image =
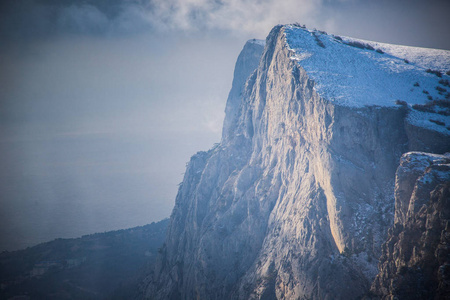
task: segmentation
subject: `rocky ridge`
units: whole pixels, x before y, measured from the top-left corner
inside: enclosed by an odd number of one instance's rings
[[[382,255],[380,259],[380,272],[373,283],[371,291],[376,295],[383,299],[448,299],[450,292],[450,154],[439,155],[417,152],[411,152],[403,155],[396,175],[396,198],[395,221],[394,226],[389,231],[389,236],[383,247]]]
[[[389,105],[345,105],[321,92],[321,77],[313,77],[316,71],[302,66],[301,54],[327,50],[328,41],[319,43],[325,34],[298,28],[304,36],[295,42],[303,42],[309,50],[305,52],[293,48],[286,36],[291,27],[277,26],[269,34],[265,47],[253,40],[247,43],[238,59],[232,89],[228,98],[221,144],[206,152],[199,152],[191,158],[177,196],[166,239],[153,276],[147,283],[144,297],[159,299],[355,299],[365,294],[376,275],[381,246],[394,219],[394,186],[396,167],[402,154],[411,150],[442,153],[450,144],[450,133],[434,127],[408,121],[413,107],[405,101],[396,106],[394,98]],[[339,47],[355,48],[334,38]],[[358,48],[358,56],[374,50]],[[427,82],[432,80],[423,69]]]
[[[159,222],[133,228],[88,235],[79,238],[65,239],[58,239],[21,250],[10,252],[6,251],[0,252],[0,299],[47,299],[131,299],[138,294],[139,286],[148,269],[152,267],[156,260],[158,249],[163,243],[169,219],[165,219]]]

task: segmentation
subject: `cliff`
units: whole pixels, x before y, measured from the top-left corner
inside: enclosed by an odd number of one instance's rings
[[[380,261],[380,272],[377,276],[372,286],[372,293],[383,299],[448,299],[450,291],[450,155],[436,155],[418,152],[413,152],[403,155],[396,176],[396,198],[395,221],[393,228],[389,230],[389,236],[383,247],[383,252]]]
[[[386,45],[333,36],[295,26],[277,26],[270,33],[263,48],[262,43],[253,41],[247,43],[238,59],[233,86],[228,99],[222,141],[211,150],[195,154],[189,163],[177,196],[166,239],[153,275],[147,283],[144,297],[158,299],[354,299],[362,296],[369,288],[376,275],[381,246],[394,219],[394,181],[399,158],[407,151],[445,152],[450,144],[447,92],[440,80],[449,78],[441,71],[450,66],[450,52]]]

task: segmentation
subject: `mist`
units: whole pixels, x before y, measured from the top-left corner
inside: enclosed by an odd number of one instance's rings
[[[75,1],[24,1],[2,4],[0,16],[0,100],[0,250],[18,249],[60,237],[75,237],[87,234],[142,225],[168,217],[174,204],[178,184],[182,179],[185,165],[193,153],[211,148],[220,138],[226,98],[231,85],[235,60],[247,39],[265,37],[273,26],[279,23],[299,22],[332,33],[391,43],[450,49],[448,34],[449,20],[445,15],[449,10],[449,4],[444,1],[380,1],[375,4],[368,1],[240,1],[236,0],[222,1],[193,0],[187,1],[89,1],[79,4]]]
[[[2,154],[1,165],[1,225],[2,248],[21,247],[59,237],[74,237],[89,233],[142,225],[168,217],[173,206],[178,184],[182,180],[185,164],[196,151],[210,149],[215,142],[219,142],[225,101],[229,88],[233,66],[214,59],[216,56],[231,60],[238,54],[228,46],[226,39],[216,41],[196,39],[196,43],[183,38],[175,40],[167,39],[162,44],[157,36],[141,35],[131,38],[110,38],[74,37],[33,43],[17,56],[18,49],[6,49],[6,69],[14,69],[14,77],[6,79],[12,82],[2,96],[1,141]]]

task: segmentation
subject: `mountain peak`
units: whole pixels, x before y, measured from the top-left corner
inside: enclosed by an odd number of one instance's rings
[[[145,291],[147,298],[158,299],[358,299],[366,293],[375,277],[382,244],[394,219],[394,192],[396,167],[402,154],[409,151],[424,151],[438,153],[448,151],[450,136],[426,126],[415,126],[408,118],[415,114],[431,114],[444,120],[433,124],[447,130],[448,116],[439,104],[448,102],[427,98],[441,96],[435,86],[444,87],[448,76],[438,69],[427,70],[421,63],[432,57],[434,52],[426,50],[409,51],[405,48],[333,36],[291,25],[272,28],[263,49],[262,43],[247,42],[237,60],[234,80],[227,102],[222,142],[214,149],[192,159],[188,166],[177,196],[165,244],[161,249],[159,261]],[[402,52],[416,59],[408,60],[394,53]],[[429,89],[428,94],[423,94],[423,88]],[[444,56],[449,53],[436,50]]]

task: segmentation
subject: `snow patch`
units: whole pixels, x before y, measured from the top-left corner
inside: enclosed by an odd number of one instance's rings
[[[430,129],[450,136],[450,117],[436,113],[424,112],[419,111],[412,109],[409,113],[407,119],[409,123],[419,127]]]

